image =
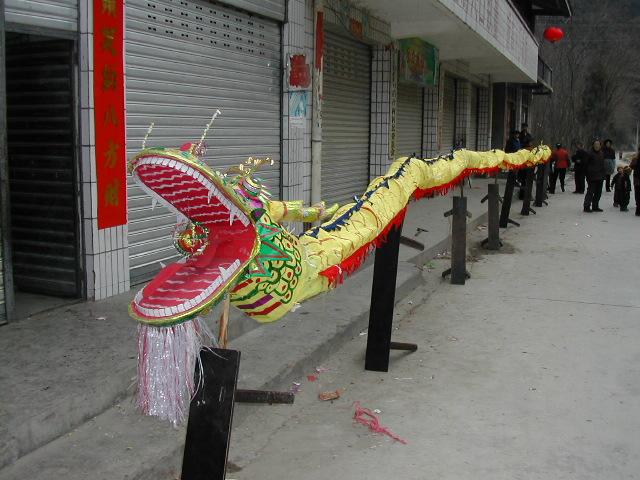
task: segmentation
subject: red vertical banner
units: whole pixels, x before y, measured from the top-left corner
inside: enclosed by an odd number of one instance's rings
[[[96,159],[98,228],[102,229],[127,224],[126,189],[126,151],[125,128],[124,43],[124,7],[123,0],[93,0],[94,45],[93,49],[94,87],[94,115]]]

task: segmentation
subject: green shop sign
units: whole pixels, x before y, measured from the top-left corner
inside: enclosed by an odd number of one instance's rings
[[[437,85],[438,71],[438,52],[437,48],[419,38],[399,39],[397,42],[400,54],[399,59],[399,80],[413,82],[424,86],[429,85],[433,86]]]

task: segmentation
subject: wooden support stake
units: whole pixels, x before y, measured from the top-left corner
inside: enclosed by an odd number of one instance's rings
[[[227,293],[223,301],[223,308],[220,319],[219,324],[219,328],[218,343],[220,347],[226,349],[228,345],[228,325],[230,305],[230,294]]]

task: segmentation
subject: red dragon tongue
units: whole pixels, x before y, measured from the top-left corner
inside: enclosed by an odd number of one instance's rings
[[[145,295],[152,295],[157,293],[157,289],[161,287],[167,280],[174,276],[175,273],[181,269],[183,265],[179,263],[173,263],[163,268],[154,278],[144,289]]]

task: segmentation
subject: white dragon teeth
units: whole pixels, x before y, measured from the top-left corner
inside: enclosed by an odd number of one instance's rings
[[[219,268],[222,278],[226,281],[230,276],[231,272],[231,268],[227,269],[223,268],[225,267],[220,266]]]
[[[233,207],[230,211],[229,218],[229,224],[232,225],[236,217],[236,213],[234,208]]]

